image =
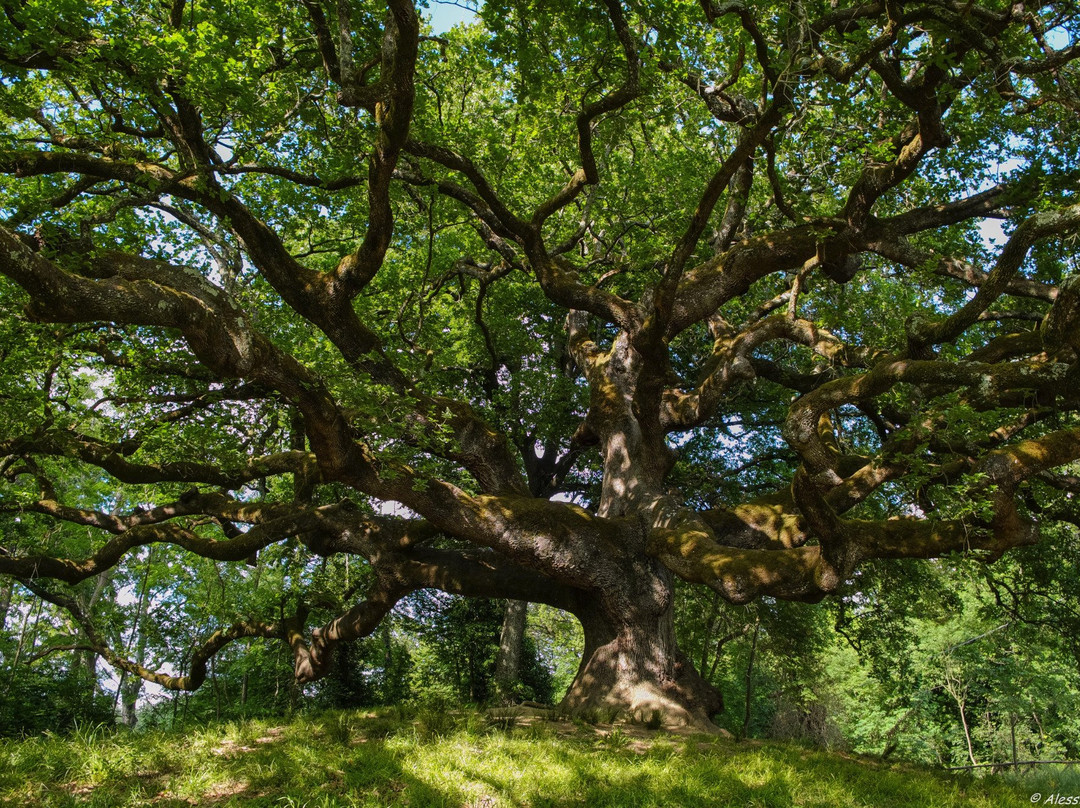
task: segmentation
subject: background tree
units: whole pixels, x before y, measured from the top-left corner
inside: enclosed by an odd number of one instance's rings
[[[288,644],[300,683],[326,676],[334,646],[370,634],[401,599],[418,590],[542,603],[576,615],[584,631],[583,659],[563,705],[702,724],[720,707],[719,695],[679,649],[674,628],[675,579],[708,587],[731,604],[766,598],[812,602],[856,584],[871,560],[973,555],[992,561],[1075,513],[1080,282],[1075,268],[1078,24],[1072,3],[920,2],[762,4],[489,2],[481,25],[430,38],[410,2],[53,3],[5,3],[0,23],[2,358],[2,511],[26,529],[6,534],[0,570],[74,622],[66,647],[176,691],[214,682],[214,658],[237,639],[268,638]],[[122,587],[139,578],[139,547],[166,544],[146,615],[174,632],[173,658],[138,664],[121,628],[143,614],[120,597],[106,616],[90,608],[102,573]]]

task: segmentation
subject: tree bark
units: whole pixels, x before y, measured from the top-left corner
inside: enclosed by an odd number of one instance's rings
[[[594,713],[602,720],[622,719],[650,723],[657,721],[666,726],[686,726],[705,731],[716,731],[710,718],[722,709],[723,703],[719,692],[702,678],[679,648],[675,639],[671,575],[657,567],[651,575],[627,576],[615,591],[602,593],[598,603],[591,603],[576,614],[584,630],[584,650],[578,671],[560,707],[571,713]]]
[[[0,584],[0,632],[4,632],[6,625],[6,620],[11,602],[14,584],[13,580],[9,578],[5,578]]]
[[[755,624],[745,678],[745,693],[744,716],[741,738],[748,738],[751,719],[751,713],[753,690],[753,669],[755,661],[757,644],[760,630],[760,619]]]
[[[128,649],[135,642],[135,652],[134,661],[140,666],[144,664],[146,653],[146,635],[141,629],[149,610],[148,587],[153,560],[154,549],[152,545],[148,550],[144,573],[134,619],[127,643]],[[126,671],[122,671],[116,697],[121,701],[121,720],[125,725],[134,728],[137,722],[136,705],[142,686],[142,678],[132,677],[128,680]]]
[[[36,599],[27,609],[24,615],[18,642],[10,668],[10,674],[5,688],[4,695],[8,693],[18,673],[17,667],[25,648],[28,636],[33,634],[37,624],[37,620],[40,616],[43,601]],[[34,620],[34,628],[28,631],[31,619],[35,614],[35,609],[37,616]]]
[[[507,602],[500,637],[499,651],[496,660],[495,679],[498,696],[501,701],[508,702],[515,700],[514,693],[515,685],[521,681],[521,669],[523,644],[527,620],[528,602],[521,600],[512,599]]]
[[[1018,755],[1016,733],[1017,716],[1014,712],[1010,712],[1010,725],[1011,747],[1013,768],[1016,772],[1018,764]]]
[[[135,728],[138,719],[136,710],[138,698],[142,687],[142,678],[132,677],[120,685],[121,697],[121,720],[127,727]]]
[[[72,670],[73,674],[79,667],[84,668],[91,685],[91,693],[95,695],[99,692],[99,687],[97,672],[98,655],[92,650],[81,652],[75,652],[72,661]],[[97,603],[100,599],[108,582],[112,576],[110,571],[104,571],[96,576],[94,590],[83,606],[86,613],[92,615]],[[85,631],[80,627],[80,637],[86,641]]]

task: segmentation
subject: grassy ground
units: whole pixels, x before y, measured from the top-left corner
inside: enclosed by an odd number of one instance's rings
[[[337,712],[285,722],[248,721],[183,732],[112,733],[85,730],[68,737],[40,737],[0,743],[0,806],[309,806],[565,806],[818,806],[825,808],[896,806],[1031,806],[1033,793],[1080,795],[1080,781],[1061,781],[1046,773],[1040,781],[1006,781],[996,777],[977,779],[904,766],[892,766],[793,745],[734,741],[706,736],[680,736],[634,727],[592,726],[531,716],[499,718],[476,713],[407,715],[392,710],[375,713]]]

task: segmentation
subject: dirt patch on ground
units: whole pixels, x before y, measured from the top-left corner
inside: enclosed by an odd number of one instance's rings
[[[256,751],[256,747],[240,743],[230,739],[225,739],[212,752],[212,754],[228,758],[234,757],[240,754]],[[253,740],[253,744],[264,745],[282,741],[285,731],[283,727],[274,727],[267,730],[265,734]]]
[[[533,727],[544,727],[559,737],[602,741],[609,745],[622,745],[639,754],[647,753],[656,742],[669,742],[674,738],[685,740],[706,736],[716,739],[734,740],[734,735],[720,727],[705,734],[700,729],[689,727],[674,727],[650,728],[642,724],[627,721],[601,722],[591,723],[561,715],[556,709],[527,706],[511,706],[491,709],[486,713],[492,724],[507,729]],[[715,745],[715,740],[700,740],[697,747],[703,751],[710,749]]]
[[[274,727],[268,729],[264,735],[256,739],[254,743],[263,744],[273,743],[282,739],[286,730],[282,727]]]
[[[242,781],[228,781],[213,784],[197,797],[181,797],[175,793],[168,790],[162,790],[151,799],[152,804],[165,803],[184,803],[195,806],[212,805],[246,794],[249,789],[249,785]]]

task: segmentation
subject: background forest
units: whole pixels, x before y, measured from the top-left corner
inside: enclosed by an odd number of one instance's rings
[[[1075,609],[1077,568],[1060,564],[1059,547],[1075,553],[1076,536],[1065,532],[1051,554],[1029,550],[993,567],[961,560],[868,570],[844,597],[825,606],[768,601],[737,608],[688,587],[680,589],[677,626],[688,653],[725,696],[725,711],[716,722],[738,736],[799,740],[828,748],[941,765],[1077,758],[1080,753],[1080,630]],[[121,679],[87,653],[48,653],[78,630],[47,604],[8,584],[1,590],[5,631],[1,640],[0,725],[7,736],[118,721],[142,728],[198,725],[213,720],[287,715],[299,710],[390,705],[444,709],[503,703],[494,677],[504,610],[501,603],[421,593],[399,607],[374,636],[342,648],[327,679],[300,688],[295,684],[288,649],[274,644],[234,645],[217,656],[206,686],[190,694],[167,694],[136,679]],[[170,564],[185,563],[159,547],[130,580],[118,575],[97,582],[94,610],[144,660],[166,657],[168,648],[194,644],[200,626],[224,619],[233,607],[228,569],[208,564],[176,591],[150,604],[137,596],[151,576],[160,575],[174,587]],[[508,698],[555,705],[571,680],[580,656],[580,629],[571,617],[535,604],[529,614],[522,669]],[[320,569],[326,586],[344,584],[347,569]]]

